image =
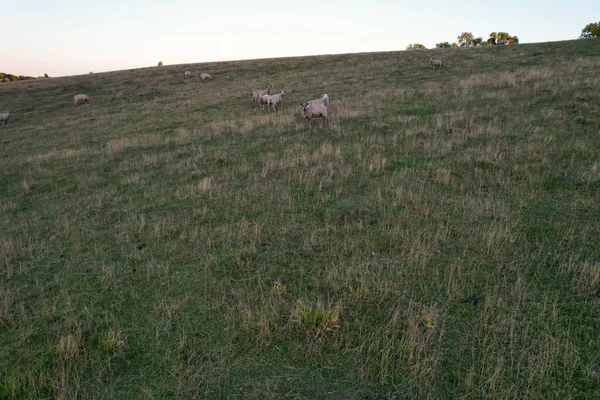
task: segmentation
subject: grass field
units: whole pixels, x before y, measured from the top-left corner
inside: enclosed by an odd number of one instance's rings
[[[98,74],[0,84],[0,112],[13,112],[12,124],[0,128],[0,398],[61,399],[137,398],[152,399],[375,399],[450,398],[581,399],[600,397],[600,39],[552,43],[243,61],[157,67]],[[331,97],[328,126],[308,129],[298,104],[326,93]],[[251,91],[268,85],[288,91],[283,110],[269,113],[252,106]],[[426,61],[430,55],[446,60],[444,70],[432,70]],[[74,94],[89,94],[92,103],[75,107]],[[199,72],[211,72],[213,81],[202,84]]]

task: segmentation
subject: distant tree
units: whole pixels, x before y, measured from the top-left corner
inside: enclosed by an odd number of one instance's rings
[[[407,49],[405,50],[420,50],[427,49],[424,45],[417,43],[413,44],[411,44],[405,48]]]
[[[591,23],[587,24],[583,30],[582,28],[580,39],[587,38],[593,38],[600,37],[600,20],[599,22]]]
[[[436,43],[436,48],[450,48],[451,46],[451,44],[449,42],[445,41],[446,42]]]
[[[491,45],[504,44],[518,44],[519,40],[517,36],[513,36],[511,35],[507,32],[491,32],[487,41],[487,43]]]
[[[462,47],[472,46],[474,37],[473,37],[472,33],[468,32],[463,32],[457,37],[459,46]]]
[[[454,41],[451,45],[452,48],[455,48],[459,47],[457,43],[455,42]]]
[[[480,37],[476,37],[478,38],[474,38],[471,43],[472,46],[482,46],[487,45],[487,42],[483,41],[484,40]]]
[[[44,75],[44,78],[49,78],[48,74],[46,72]]]

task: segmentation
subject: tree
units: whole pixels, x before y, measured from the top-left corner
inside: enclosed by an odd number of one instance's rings
[[[471,32],[463,32],[457,37],[458,41],[458,45],[461,47],[471,46],[474,38]]]
[[[444,42],[436,43],[436,48],[450,48],[451,46],[452,45],[448,42],[446,41]]]
[[[452,48],[455,48],[459,47],[457,43],[455,42],[454,41],[451,45]]]
[[[417,43],[413,44],[411,44],[405,48],[407,49],[405,50],[420,50],[427,49],[424,45]]]
[[[478,38],[474,38],[471,43],[472,46],[482,46],[487,45],[487,42],[483,41],[484,40],[480,37],[476,37]]]
[[[599,22],[587,24],[583,30],[582,28],[580,39],[587,38],[591,38],[600,37],[600,20]]]
[[[504,44],[518,44],[519,40],[517,36],[513,36],[511,35],[507,32],[491,32],[487,41],[487,43],[491,45]]]

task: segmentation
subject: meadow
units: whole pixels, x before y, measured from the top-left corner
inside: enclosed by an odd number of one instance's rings
[[[571,399],[600,397],[600,39],[565,42],[172,65],[131,70],[0,84],[0,112],[13,112],[12,124],[0,127],[0,398],[13,399],[337,399]],[[269,113],[252,106],[251,91],[268,85],[287,90],[283,110]],[[299,103],[330,94],[329,124],[323,129],[316,120],[309,131]],[[429,56],[446,60],[439,72],[427,65]],[[73,95],[89,94],[91,103],[74,106]],[[210,72],[214,80],[202,84],[199,72]]]

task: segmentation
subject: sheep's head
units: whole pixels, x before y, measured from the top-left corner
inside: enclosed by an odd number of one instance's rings
[[[301,107],[302,105],[303,110],[307,110],[305,109],[307,108],[309,103],[308,102],[306,103],[300,103]]]
[[[282,97],[285,97],[286,91],[284,90],[283,89],[280,93]]]

